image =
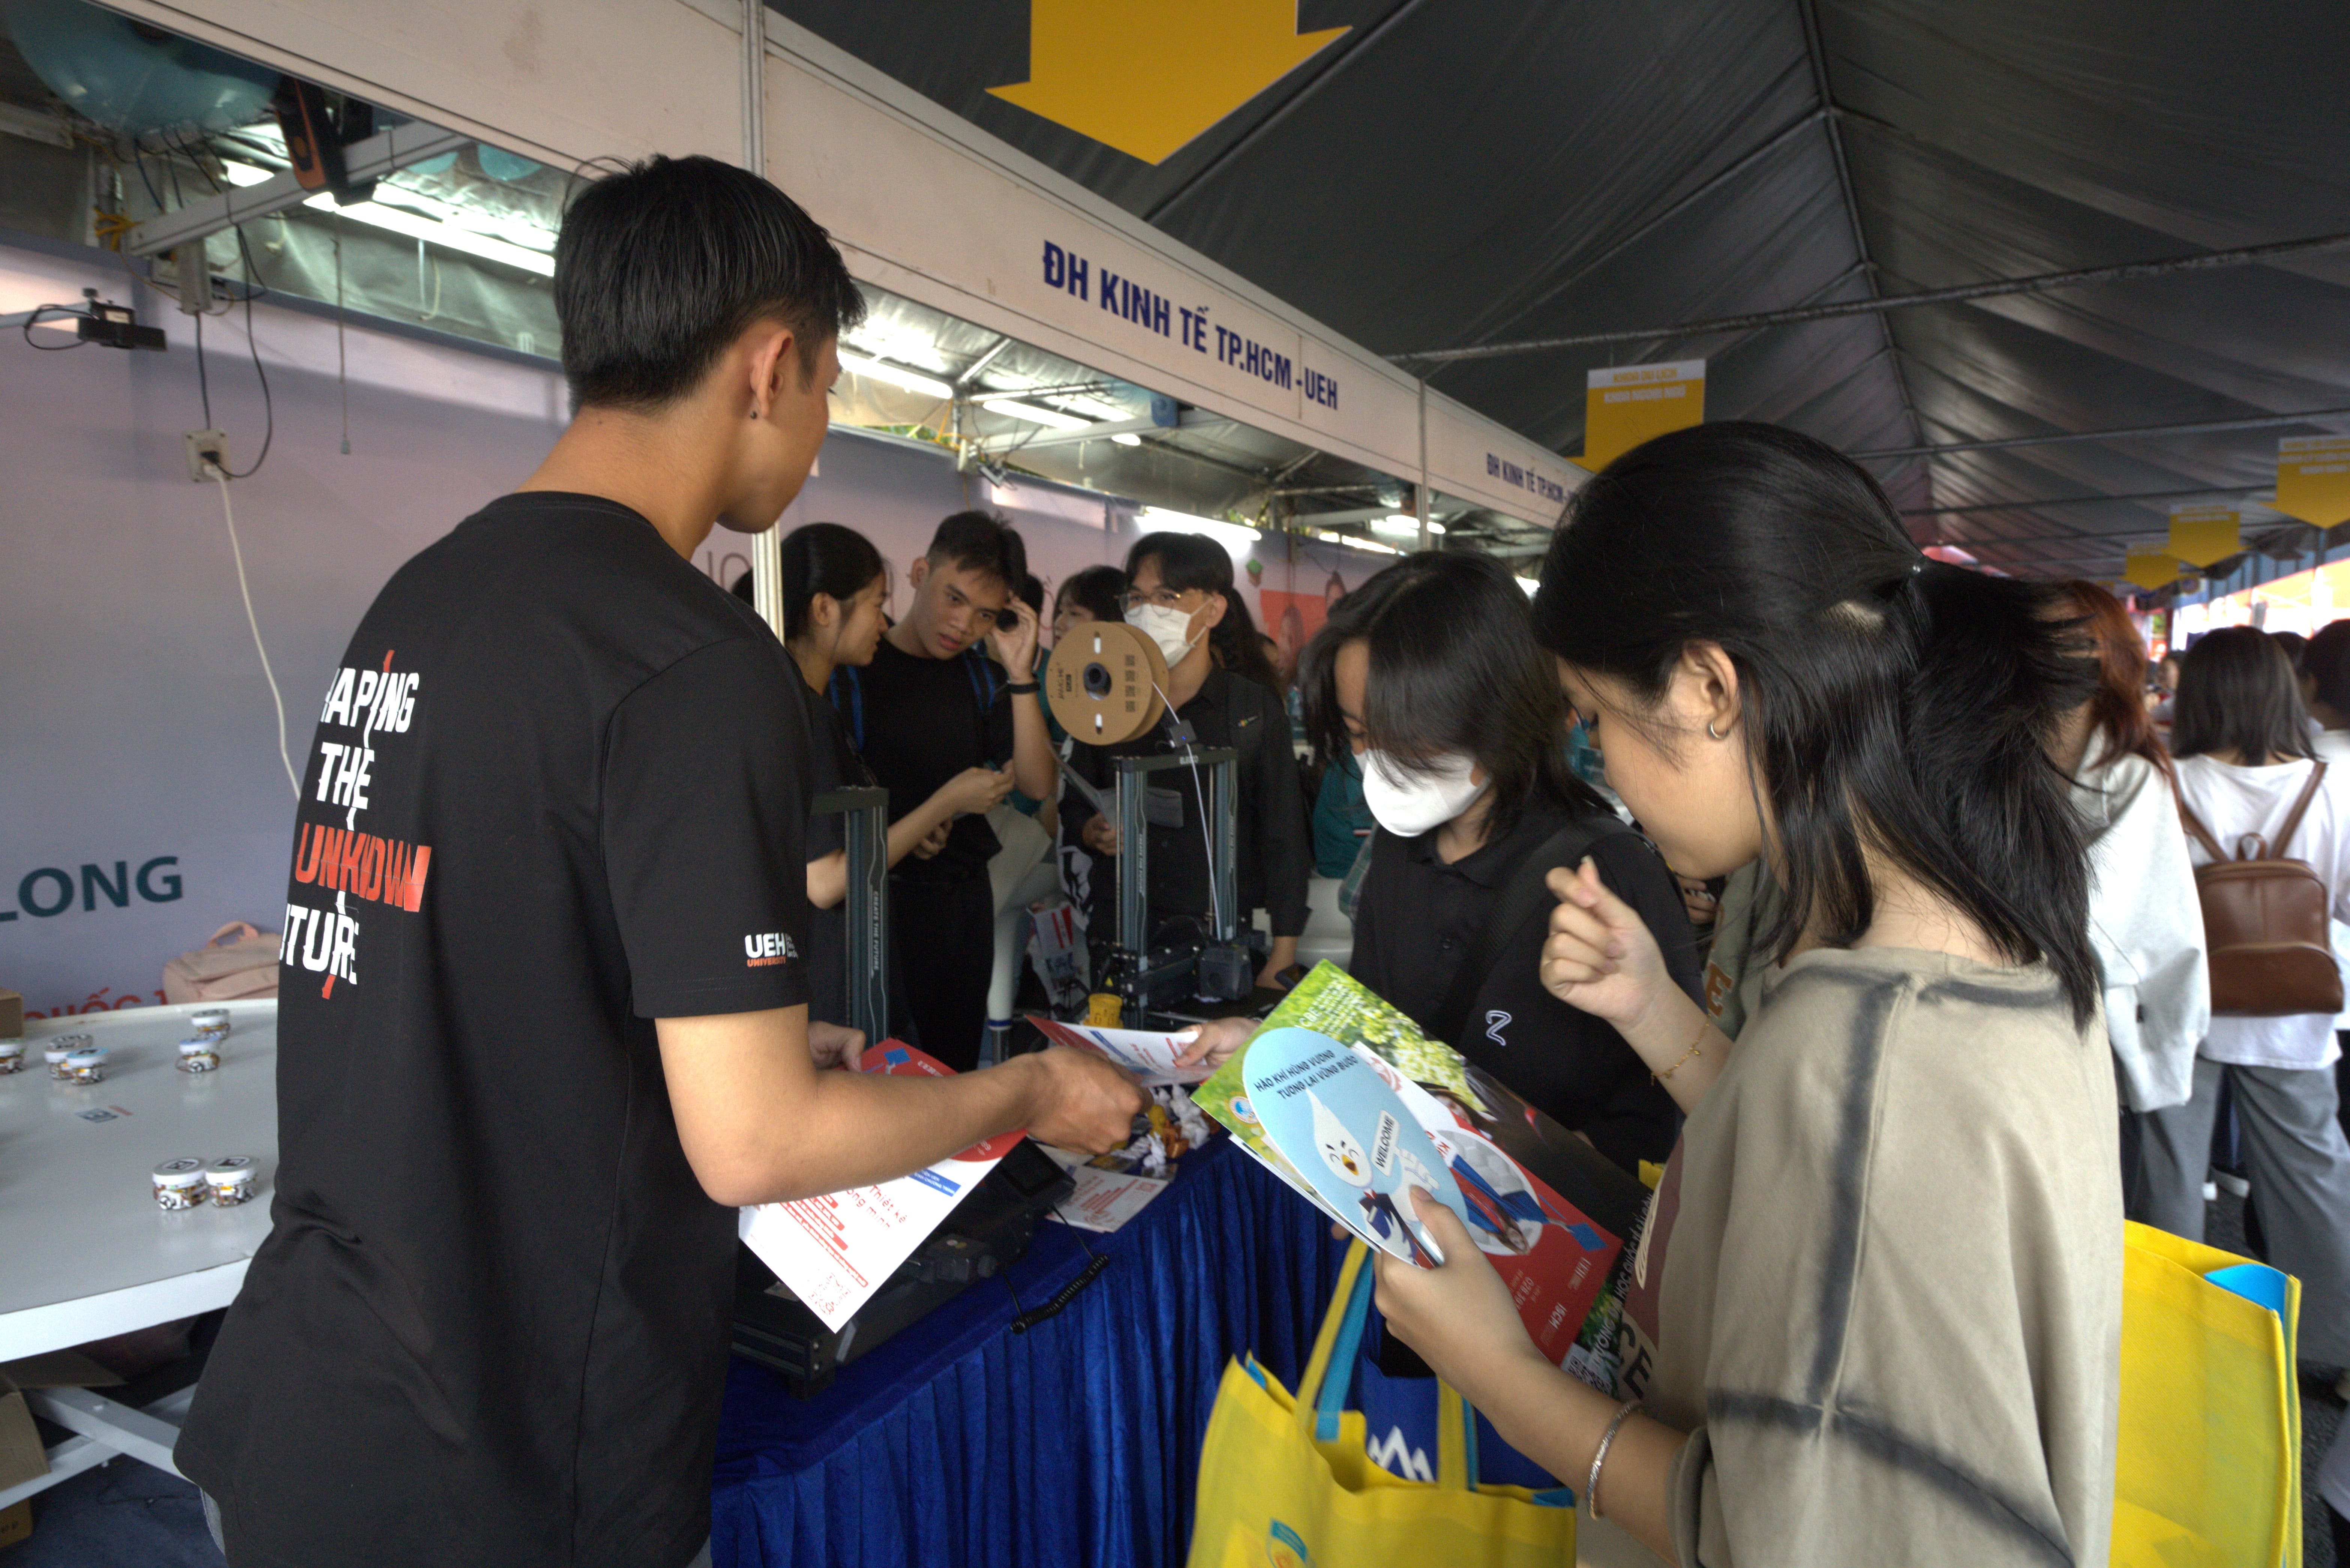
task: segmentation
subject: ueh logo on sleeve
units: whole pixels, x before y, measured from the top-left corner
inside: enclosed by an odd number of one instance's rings
[[[743,940],[747,967],[763,967],[779,965],[798,957],[796,947],[789,934],[782,932],[747,934]]]

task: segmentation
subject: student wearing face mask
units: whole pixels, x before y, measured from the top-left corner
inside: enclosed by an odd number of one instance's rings
[[[1305,929],[1310,863],[1300,791],[1285,713],[1253,628],[1235,595],[1230,557],[1222,545],[1203,535],[1159,532],[1140,540],[1128,556],[1125,620],[1153,639],[1169,665],[1168,715],[1151,733],[1116,746],[1073,745],[1071,769],[1107,795],[1115,791],[1115,757],[1163,754],[1179,749],[1170,719],[1180,719],[1203,748],[1231,747],[1238,753],[1235,847],[1238,909],[1244,927],[1257,908],[1269,913],[1273,942],[1256,982],[1268,987],[1295,964],[1297,936]],[[1150,774],[1148,909],[1152,926],[1183,915],[1206,919],[1211,911],[1208,853],[1201,819],[1211,789],[1207,769],[1185,769]],[[1073,789],[1063,800],[1064,835],[1101,860],[1118,855],[1117,828]],[[1097,942],[1116,931],[1115,878],[1097,875],[1091,879],[1088,930]]]
[[[1591,857],[1602,880],[1657,930],[1669,979],[1694,999],[1701,982],[1692,935],[1674,881],[1659,855],[1568,768],[1561,742],[1566,713],[1554,673],[1533,638],[1525,595],[1501,564],[1482,556],[1423,553],[1389,566],[1336,603],[1299,666],[1309,725],[1325,756],[1349,753],[1361,768],[1365,802],[1378,826],[1356,916],[1349,973],[1628,1171],[1669,1155],[1679,1124],[1672,1098],[1612,1025],[1546,992],[1538,972],[1553,899],[1544,890],[1544,872]],[[1231,1019],[1204,1026],[1191,1054],[1212,1061],[1238,1047],[1253,1024]]]
[[[785,644],[800,671],[810,737],[811,797],[838,789],[874,786],[878,781],[853,748],[827,691],[837,669],[867,667],[874,660],[884,628],[886,567],[877,549],[860,533],[837,524],[816,523],[795,529],[780,542]],[[844,818],[831,814],[810,818],[806,837],[809,919],[808,965],[811,1018],[847,1025],[847,937],[844,908],[847,885]],[[935,857],[957,817],[986,814],[1011,788],[1010,770],[966,768],[889,825],[886,858],[892,867],[909,857]],[[893,959],[891,1026],[902,1038],[914,1033]]]

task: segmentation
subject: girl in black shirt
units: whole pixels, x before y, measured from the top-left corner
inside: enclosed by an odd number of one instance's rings
[[[809,797],[843,787],[869,787],[878,783],[852,747],[827,691],[834,670],[841,665],[863,667],[873,659],[885,623],[886,571],[879,553],[861,534],[840,524],[816,522],[796,529],[780,541],[785,643],[802,674],[812,747]],[[807,834],[811,1019],[847,1024],[845,900],[848,877],[841,817],[813,816]],[[889,823],[886,861],[893,867],[909,855],[923,857],[938,853],[955,817],[987,812],[1010,791],[1012,772],[974,766],[951,778],[915,809]],[[902,1034],[910,1015],[893,993],[891,1019]]]
[[[1502,565],[1482,556],[1428,553],[1401,560],[1337,602],[1301,661],[1300,679],[1313,739],[1326,756],[1348,749],[1363,766],[1366,803],[1379,825],[1356,916],[1351,975],[1628,1171],[1669,1155],[1679,1123],[1672,1100],[1612,1026],[1551,996],[1539,982],[1540,954],[1554,898],[1541,891],[1503,930],[1489,929],[1513,881],[1590,857],[1603,880],[1660,933],[1671,976],[1694,998],[1700,973],[1679,891],[1659,857],[1565,765],[1563,701],[1550,664],[1533,639],[1524,594]],[[1206,1059],[1236,1048],[1252,1024],[1209,1024],[1193,1051]],[[1472,961],[1483,972],[1461,976]]]

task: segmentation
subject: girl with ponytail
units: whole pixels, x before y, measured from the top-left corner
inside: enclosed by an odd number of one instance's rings
[[[1569,701],[1602,750],[1610,784],[1678,870],[1712,877],[1760,859],[1785,897],[1755,948],[1770,972],[1734,1045],[1666,974],[1650,931],[1586,867],[1561,873],[1541,975],[1553,995],[1613,1023],[1689,1115],[1638,1251],[1626,1320],[1640,1340],[1621,1407],[1544,1363],[1440,1206],[1422,1206],[1450,1263],[1430,1272],[1380,1265],[1380,1303],[1390,1324],[1521,1448],[1585,1493],[1590,1511],[1679,1563],[2103,1563],[2111,1522],[2122,1245],[2115,1085],[2101,1022],[2083,826],[2047,749],[2058,722],[2095,689],[2075,628],[2050,590],[1929,562],[1907,537],[1881,488],[1856,465],[1811,438],[1764,425],[1719,422],[1662,436],[1620,457],[1580,492],[1553,542],[1532,613]]]

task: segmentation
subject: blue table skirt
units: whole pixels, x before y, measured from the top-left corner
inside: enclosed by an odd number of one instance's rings
[[[885,1565],[1180,1565],[1187,1553],[1200,1444],[1225,1362],[1248,1349],[1294,1387],[1345,1253],[1314,1210],[1224,1139],[1183,1161],[1174,1184],[1118,1234],[1081,1238],[1111,1262],[1059,1314],[1018,1335],[1009,1330],[1017,1307],[1042,1305],[1087,1263],[1079,1233],[1049,1222],[1008,1279],[983,1282],[850,1367],[817,1399],[798,1401],[770,1371],[738,1358],[732,1362],[719,1433],[712,1503],[713,1556],[721,1567],[881,1568]]]

